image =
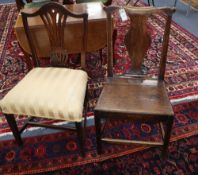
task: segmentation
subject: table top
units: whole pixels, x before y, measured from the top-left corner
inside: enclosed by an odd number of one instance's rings
[[[104,10],[103,9],[104,6],[103,5],[101,2],[90,2],[88,3],[83,3],[77,4],[65,5],[71,12],[76,13],[88,13],[88,20],[91,21],[97,21],[106,20],[106,15]],[[36,27],[43,26],[43,23],[39,16],[34,18],[30,18],[29,20],[29,24],[32,28]],[[20,12],[17,18],[16,23],[14,27],[16,29],[23,28],[23,24],[21,14]],[[78,23],[82,21],[82,19],[78,19],[70,17],[69,17],[67,22],[70,23]],[[24,9],[21,11],[28,13],[32,13],[38,10],[38,8],[26,8],[28,9]]]

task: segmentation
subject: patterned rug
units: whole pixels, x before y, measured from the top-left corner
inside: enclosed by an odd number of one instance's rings
[[[68,168],[64,168],[59,170],[54,171],[45,173],[39,173],[39,175],[43,174],[48,175],[63,175],[68,174],[89,175],[94,175],[92,174],[101,175],[198,175],[198,147],[197,145],[198,141],[198,137],[194,136],[187,139],[183,139],[170,144],[170,153],[168,158],[164,162],[160,157],[160,150],[157,148],[152,148],[148,150],[140,151],[136,153],[100,162],[88,164],[80,166]]]
[[[169,97],[173,105],[190,101],[194,101],[198,100],[198,39],[176,24],[172,22],[172,26],[168,56],[168,61],[165,80],[167,84],[167,89]],[[27,73],[27,66],[23,61],[24,56],[18,45],[14,32],[13,27],[15,23],[17,15],[17,12],[15,4],[2,4],[0,7],[0,59],[0,99]],[[90,77],[89,84],[89,94],[90,98],[89,103],[89,111],[92,112],[102,88],[106,71],[106,66],[100,64],[100,58],[98,52],[94,53],[89,53],[87,57],[87,61],[88,73]],[[130,60],[126,52],[126,48],[122,45],[124,36],[123,33],[127,30],[128,21],[122,23],[118,17],[116,23],[119,27],[118,34],[118,39],[116,40],[115,55],[115,72],[119,74],[125,72],[130,65]],[[159,35],[162,31],[164,26],[164,18],[161,16],[155,16],[150,23],[150,27],[157,29],[157,32],[152,34],[153,42],[144,64],[151,66],[149,74],[155,75],[156,71],[155,67],[158,62],[159,55],[155,50],[161,47],[161,44]],[[1,113],[0,114],[0,131],[5,133],[8,129]],[[79,60],[76,56],[73,56],[72,63],[78,66]],[[24,119],[21,115],[18,119],[19,124],[23,123]],[[103,53],[103,61],[106,57],[106,51],[104,48]],[[122,0],[113,3],[123,4]]]
[[[104,144],[103,147],[104,152],[101,156],[96,154],[95,132],[95,128],[90,126],[86,130],[86,157],[84,158],[80,157],[80,156],[76,133],[72,132],[63,132],[34,137],[28,137],[23,139],[24,143],[23,147],[19,147],[14,140],[4,141],[0,141],[0,174],[13,174],[15,173],[32,174],[49,171],[53,171],[63,169],[70,171],[68,174],[82,174],[76,172],[82,171],[84,166],[87,167],[85,171],[95,171],[88,166],[94,167],[98,164],[102,164],[103,161],[110,162],[117,157],[119,161],[123,155],[127,157],[122,158],[127,161],[126,164],[131,162],[133,159],[128,162],[130,154],[146,149],[145,154],[139,153],[146,157],[138,157],[140,158],[135,161],[141,161],[142,158],[145,160],[143,165],[149,170],[151,162],[147,163],[145,161],[146,160],[156,155],[155,159],[159,162],[158,166],[164,166],[163,162],[160,158],[160,149],[158,148],[153,151],[151,148],[138,145],[118,145]],[[198,124],[198,107],[197,109],[198,102],[192,102],[181,105],[177,105],[174,107],[175,117],[173,129],[171,137],[171,142],[174,142],[169,146],[170,154],[168,165],[177,167],[177,172],[180,168],[184,160],[188,161],[192,161],[192,165],[188,162],[185,163],[190,166],[191,171],[184,170],[190,172],[196,170],[194,166],[197,168],[196,156],[198,152],[197,144]],[[158,125],[151,125],[148,123],[130,123],[123,121],[112,122],[107,123],[104,135],[111,137],[120,137],[127,139],[159,140],[160,140],[160,135]],[[195,135],[194,139],[188,140],[188,139],[181,141],[181,145],[178,143],[181,152],[177,152],[177,154],[173,156],[172,153],[177,151],[177,145],[174,141],[183,138],[187,138],[191,135]],[[182,153],[183,158],[179,165],[174,165],[174,162],[171,162],[172,156],[179,159]],[[191,157],[189,157],[183,153],[182,148],[189,146],[188,150]],[[88,175],[93,173],[84,173]],[[102,170],[106,167],[102,167],[101,172]],[[151,155],[152,151],[154,155]]]
[[[122,156],[146,149],[148,147],[139,146],[135,145],[131,146],[115,146],[105,145],[105,151],[103,155],[97,156],[95,149],[95,131],[93,126],[87,127],[86,150],[86,158],[79,157],[78,147],[77,143],[76,136],[73,132],[63,132],[54,134],[50,134],[34,137],[27,137],[24,141],[24,145],[22,148],[18,147],[14,141],[0,141],[0,174],[10,173],[11,174],[20,172],[24,174],[44,172],[64,168],[71,168],[80,166],[89,164],[93,166],[102,161],[108,160],[113,161],[114,158],[121,157],[115,160],[120,160]],[[198,134],[198,108],[197,110],[198,102],[198,73],[198,39],[190,34],[180,27],[173,23],[171,32],[170,45],[168,55],[168,64],[166,74],[166,80],[168,93],[174,107],[175,117],[174,126],[171,141],[174,141],[194,135]],[[27,66],[23,60],[24,55],[18,45],[13,29],[17,14],[16,8],[14,4],[0,5],[0,81],[0,98],[23,77],[27,71]],[[111,122],[107,125],[106,134],[110,136],[114,135],[129,138],[137,138],[153,140],[159,139],[159,135],[158,126],[152,125],[145,123],[141,124],[137,123],[131,125],[122,121],[117,123]],[[88,69],[88,73],[90,77],[89,84],[89,92],[91,99],[89,103],[90,112],[92,112],[98,97],[101,91],[106,71],[105,64],[101,66],[98,52],[89,54],[87,58]],[[119,74],[125,72],[130,65],[130,61],[126,53],[126,49],[122,46],[123,38],[123,34],[126,29],[127,22],[121,23],[118,18],[116,23],[119,27],[118,34],[118,38],[116,41],[116,48],[115,57],[116,59],[115,72]],[[153,56],[159,56],[154,52],[152,48],[161,48],[159,34],[162,30],[164,25],[162,16],[158,16],[150,21],[151,27],[157,28],[157,32],[153,34],[153,43],[149,55],[145,62],[145,66],[150,65],[154,67],[157,63]],[[0,133],[7,133],[9,129],[2,114],[0,114]],[[18,124],[21,125],[24,120],[24,116],[17,116]],[[74,56],[71,62],[75,65],[79,63],[78,57]],[[150,69],[149,72],[152,75],[156,73],[156,69]],[[104,61],[106,56],[106,50],[104,49],[103,53]],[[193,146],[191,152],[196,151]],[[120,126],[115,129],[114,125]],[[86,170],[89,171],[89,165]],[[104,164],[105,168],[108,164]],[[73,174],[77,174],[74,170]]]

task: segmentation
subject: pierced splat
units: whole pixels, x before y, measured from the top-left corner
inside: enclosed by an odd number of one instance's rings
[[[48,33],[49,40],[51,47],[50,62],[52,66],[61,67],[63,67],[67,65],[68,61],[68,55],[66,51],[65,49],[64,51],[64,30],[66,25],[67,15],[63,12],[61,12],[59,8],[53,7],[50,11],[46,12],[44,11],[40,16],[42,19],[44,23]]]
[[[68,53],[66,51],[61,49],[62,50],[55,50],[51,52],[50,57],[50,64],[55,67],[65,67],[65,66],[69,67]]]
[[[125,44],[128,51],[129,56],[131,60],[131,70],[128,71],[129,74],[134,74],[132,73],[141,74],[143,73],[142,67],[142,64],[144,60],[144,56],[145,56],[147,51],[151,44],[151,38],[148,32],[147,28],[147,16],[141,15],[133,15],[128,13],[127,15],[129,16],[130,20],[130,27],[125,37]]]
[[[50,43],[52,50],[59,48],[63,48],[64,46],[64,30],[66,22],[67,17],[68,16],[64,14],[66,13],[61,13],[60,9],[58,9],[54,7],[50,11],[46,12],[45,11],[40,15],[44,23],[48,33]]]
[[[28,42],[31,50],[33,62],[34,66],[39,66],[40,62],[37,54],[35,44],[32,37],[27,19],[29,17],[33,17],[40,16],[44,24],[47,31],[50,45],[50,61],[52,64],[52,66],[64,67],[68,65],[68,57],[67,50],[64,48],[65,46],[64,40],[65,41],[64,32],[67,26],[66,24],[68,17],[78,18],[82,19],[83,25],[82,24],[83,30],[82,46],[81,55],[81,66],[84,70],[85,68],[85,55],[87,39],[88,14],[86,13],[78,13],[78,14],[70,12],[67,8],[57,3],[51,3],[53,2],[45,4],[47,5],[43,6],[35,12],[30,14],[29,13],[21,12],[26,35],[27,35]]]

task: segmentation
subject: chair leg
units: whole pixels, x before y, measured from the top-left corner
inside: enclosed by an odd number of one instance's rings
[[[95,113],[95,124],[96,132],[96,136],[97,150],[98,154],[101,154],[102,150],[101,137],[101,120],[99,116],[98,117],[97,113]]]
[[[79,144],[80,150],[82,157],[85,157],[84,144],[85,137],[84,136],[84,128],[82,126],[82,122],[75,122],[76,127],[77,131],[78,138],[79,140]]]
[[[152,5],[155,6],[154,0],[152,0]]]
[[[10,114],[5,114],[5,117],[7,121],[14,136],[16,141],[18,144],[18,145],[22,145],[23,143],[18,129],[15,118],[14,119],[14,115]]]
[[[175,8],[177,4],[177,0],[175,0],[174,5]]]
[[[118,34],[117,29],[114,29],[113,32],[113,42],[112,40],[113,44],[113,54],[114,55],[115,46],[116,39],[117,37],[117,32]],[[113,64],[114,66],[116,64],[115,59],[113,59]],[[113,56],[113,58],[115,57]]]
[[[171,117],[169,117],[168,121],[166,123],[166,130],[164,138],[164,143],[162,153],[162,157],[165,158],[166,158],[168,150],[168,146],[171,134],[172,127],[174,118],[172,115]]]

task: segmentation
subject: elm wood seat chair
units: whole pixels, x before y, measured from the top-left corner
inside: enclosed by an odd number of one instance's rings
[[[85,60],[85,55],[87,39],[87,33],[88,15],[87,13],[77,14],[72,13],[63,6],[55,2],[51,2],[43,6],[35,12],[30,14],[23,12],[21,13],[28,42],[31,49],[33,59],[35,66],[14,88],[10,90],[0,102],[0,110],[4,113],[8,123],[18,144],[22,145],[22,140],[20,135],[28,125],[47,127],[58,129],[67,129],[76,130],[78,135],[80,150],[83,157],[85,154],[83,146],[84,140],[84,129],[86,126],[86,93],[88,77],[86,72],[82,70],[76,70],[64,67],[61,67],[61,61],[65,67],[67,60],[67,54],[63,47],[64,45],[64,29],[66,26],[66,22],[69,17],[82,19],[82,29],[83,33],[82,44],[83,48],[81,54]],[[30,18],[40,17],[43,21],[48,32],[49,40],[51,46],[52,64],[54,63],[55,67],[39,67],[39,61],[32,38],[32,35],[29,26]],[[75,123],[75,127],[48,125],[40,123],[35,123],[34,117],[37,118],[43,118],[66,121],[68,122]],[[34,116],[29,118],[23,127],[19,131],[15,120],[14,115],[19,115]]]
[[[172,15],[175,10],[174,8],[137,7],[124,7],[127,14],[131,22],[129,29],[125,37],[125,43],[129,56],[132,60],[131,72],[120,76],[113,75],[113,67],[112,24],[112,13],[120,7],[110,6],[106,8],[107,18],[107,28],[108,66],[108,75],[107,80],[104,86],[95,108],[95,121],[96,133],[97,151],[100,155],[102,152],[102,142],[133,144],[159,145],[163,146],[162,156],[167,156],[167,150],[174,118],[174,113],[167,94],[164,79],[169,37],[170,28]],[[118,138],[111,138],[103,136],[105,128],[103,124],[103,120],[107,121],[120,120],[159,123],[160,125],[163,141],[155,142],[140,140],[130,140]],[[150,78],[148,75],[144,75],[141,70],[144,55],[146,54],[151,41],[150,35],[147,30],[147,18],[155,14],[159,14],[162,13],[166,15],[165,30],[163,36],[162,51],[159,66],[159,74],[157,79]],[[167,125],[164,131],[163,123]]]

